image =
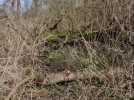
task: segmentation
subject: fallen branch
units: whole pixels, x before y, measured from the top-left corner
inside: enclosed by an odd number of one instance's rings
[[[96,73],[94,72],[88,71],[90,70],[85,70],[81,72],[82,71],[72,72],[70,70],[66,70],[62,72],[56,73],[51,73],[49,74],[44,78],[42,83],[40,84],[46,85],[50,85],[55,84],[60,82],[64,82],[76,80],[83,80],[88,79],[94,76],[104,80],[111,81],[112,79],[112,75],[122,72],[124,72],[124,69],[122,68],[116,67],[118,68],[110,68],[107,72],[106,70],[101,72],[102,71],[97,71]],[[14,95],[20,86],[21,86],[30,80],[34,80],[35,78],[36,77],[33,76],[29,77],[25,79],[16,85],[16,86],[9,94],[5,100],[10,100],[10,99],[13,95],[13,93]]]
[[[57,73],[52,73],[46,76],[43,81],[42,84],[44,85],[48,85],[55,84],[60,82],[64,82],[76,80],[80,80],[83,79],[81,80],[88,79],[93,76],[94,76],[101,78],[105,79],[104,78],[106,79],[107,77],[100,72],[98,73],[90,72],[87,70],[86,70],[82,72],[78,71],[79,72],[72,72],[68,70],[65,71]]]
[[[50,85],[62,82],[72,81],[77,80],[81,80],[90,79],[92,77],[97,77],[103,80],[105,80],[109,82],[113,79],[113,75],[114,75],[124,72],[124,69],[119,67],[115,67],[117,68],[109,68],[108,70],[100,71],[95,72],[87,70],[82,71],[72,72],[70,70],[66,70],[62,72],[56,73],[52,73],[47,75],[44,79],[42,83],[44,85]]]

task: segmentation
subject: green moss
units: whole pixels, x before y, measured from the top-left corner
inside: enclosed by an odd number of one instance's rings
[[[71,41],[75,39],[79,39],[81,37],[87,38],[91,36],[93,36],[97,33],[94,32],[90,33],[69,33],[63,32],[61,33],[55,32],[51,33],[43,33],[44,39],[45,37],[47,41],[51,43],[56,42],[57,42],[62,39],[64,42],[64,43],[67,42]]]
[[[61,52],[57,50],[57,51],[50,52],[48,58],[48,59],[52,60],[56,60],[59,61],[65,59],[64,55],[65,54]]]
[[[47,39],[48,42],[51,42],[58,41],[59,37],[56,35],[50,35]]]

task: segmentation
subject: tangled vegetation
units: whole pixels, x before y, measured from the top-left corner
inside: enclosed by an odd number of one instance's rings
[[[48,9],[37,9],[35,8],[30,10],[23,16],[9,16],[5,18],[0,18],[0,100],[134,100],[133,85],[133,78],[134,46],[134,37],[133,32],[134,28],[133,21],[133,10],[134,0],[79,0],[82,2],[78,5],[74,7],[70,0],[68,2],[60,0],[50,0],[49,3]]]

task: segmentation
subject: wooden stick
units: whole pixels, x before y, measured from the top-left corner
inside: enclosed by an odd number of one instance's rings
[[[78,71],[79,72],[72,72],[68,70],[67,71],[56,73],[52,73],[46,76],[44,79],[42,84],[45,85],[49,85],[61,82],[65,82],[69,81],[78,80],[83,79],[81,80],[87,79],[93,76],[98,76],[104,78],[106,77],[102,74],[101,73],[99,74],[91,72],[90,72],[87,70],[86,70],[82,72]]]
[[[94,72],[87,69],[86,69],[83,71],[72,72],[68,70],[62,71],[64,72],[55,73],[51,73],[47,75],[44,79],[42,83],[44,85],[48,85],[55,84],[60,82],[64,82],[76,80],[81,80],[90,79],[92,77],[97,77],[103,80],[109,81],[109,82],[113,79],[113,75],[115,74],[121,73],[125,71],[124,70],[123,68],[116,67],[118,68],[109,68],[109,70],[106,70]],[[114,71],[114,74],[113,73]]]

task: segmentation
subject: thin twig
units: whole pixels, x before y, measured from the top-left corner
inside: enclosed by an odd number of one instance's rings
[[[12,90],[9,94],[5,100],[10,100],[10,99],[13,95],[14,94],[15,94],[19,87],[25,83],[32,79],[32,77],[29,77],[25,79],[16,85],[16,87],[12,89]]]

